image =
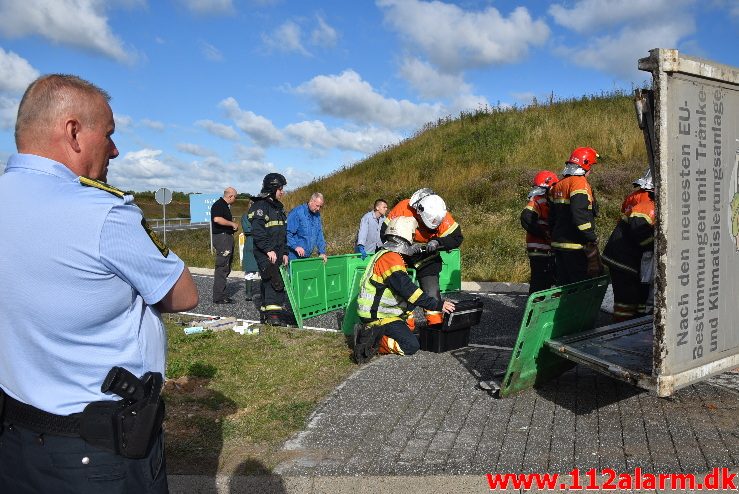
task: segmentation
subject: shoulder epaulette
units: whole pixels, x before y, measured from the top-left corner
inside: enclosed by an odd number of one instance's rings
[[[85,186],[92,187],[103,190],[116,196],[122,198],[126,195],[125,192],[115,187],[103,182],[85,177],[79,176],[80,184]]]

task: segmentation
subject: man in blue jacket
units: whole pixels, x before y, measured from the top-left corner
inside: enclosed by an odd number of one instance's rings
[[[290,211],[287,218],[287,243],[289,251],[289,260],[310,257],[314,250],[318,250],[318,254],[326,263],[326,243],[324,238],[320,211],[324,204],[324,198],[321,193],[317,192],[312,194],[308,203],[299,205]]]

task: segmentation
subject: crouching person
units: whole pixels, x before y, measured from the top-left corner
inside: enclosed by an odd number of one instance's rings
[[[412,244],[413,235],[418,225],[414,217],[401,216],[393,219],[385,232],[387,240],[373,256],[362,277],[358,302],[358,314],[364,326],[355,335],[353,358],[359,364],[371,359],[376,353],[392,353],[402,355],[411,355],[417,352],[419,348],[418,338],[407,325],[406,320],[416,306],[433,311],[453,312],[455,308],[453,302],[446,300],[438,300],[425,294],[412,280],[407,272],[407,263],[412,256],[419,253],[420,244]]]

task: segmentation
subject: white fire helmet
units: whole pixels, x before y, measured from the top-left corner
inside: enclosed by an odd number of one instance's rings
[[[402,216],[391,219],[385,232],[387,240],[382,247],[388,250],[402,254],[410,254],[410,248],[413,242],[413,237],[418,224],[415,218],[410,216]]]
[[[409,205],[415,209],[419,201],[425,197],[434,194],[433,190],[429,188],[421,188],[414,192],[411,196],[409,200]]]
[[[418,203],[415,208],[421,217],[422,222],[430,229],[434,230],[440,225],[446,215],[447,211],[446,205],[443,199],[439,196],[435,194],[431,194],[421,199]]]
[[[653,180],[651,172],[651,168],[647,168],[647,169],[644,175],[633,182],[633,185],[645,190],[650,191],[654,191],[654,187]]]

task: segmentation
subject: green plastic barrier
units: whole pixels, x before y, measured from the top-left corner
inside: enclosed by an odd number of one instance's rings
[[[346,317],[351,302],[356,303],[359,280],[371,257],[362,260],[360,254],[345,254],[343,255],[328,256],[326,264],[320,257],[291,260],[289,269],[281,268],[281,274],[298,327],[303,328],[303,320],[343,308]],[[441,253],[443,266],[440,276],[440,288],[443,293],[461,290],[461,274],[459,249],[454,251]],[[414,278],[415,272],[409,268],[409,272]],[[352,312],[356,314],[356,307]]]
[[[529,296],[516,343],[500,388],[500,397],[506,397],[553,378],[572,367],[573,363],[552,353],[544,344],[548,340],[593,329],[608,285],[609,277],[604,276],[533,293]]]
[[[442,293],[457,292],[461,290],[461,258],[459,248],[452,251],[441,253],[442,261],[442,271],[440,274],[440,289]],[[341,330],[346,335],[352,335],[354,331],[354,327],[359,320],[357,313],[357,298],[359,294],[359,285],[367,265],[357,267],[351,281],[349,296],[341,323]],[[408,273],[415,283],[416,277],[416,271],[412,268],[408,268]]]

